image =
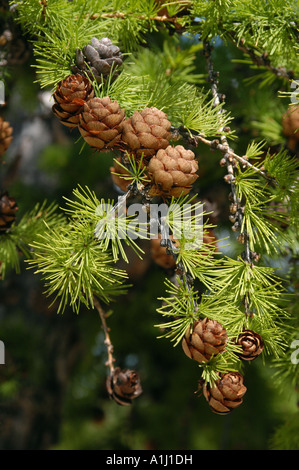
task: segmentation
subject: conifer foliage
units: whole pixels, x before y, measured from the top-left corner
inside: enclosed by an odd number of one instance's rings
[[[153,321],[159,341],[167,341],[180,348],[186,360],[194,360],[194,390],[215,414],[237,413],[251,391],[246,385],[246,371],[252,361],[269,361],[286,374],[294,364],[287,360],[298,323],[298,312],[292,310],[295,276],[290,272],[289,284],[280,276],[271,260],[276,256],[290,255],[298,261],[298,208],[299,197],[298,174],[298,112],[291,99],[288,111],[276,126],[261,110],[260,122],[250,123],[263,138],[239,142],[238,116],[233,116],[233,79],[230,94],[214,61],[217,40],[243,54],[240,62],[247,64],[254,80],[263,86],[279,83],[277,94],[293,97],[291,85],[299,74],[298,59],[298,6],[296,1],[222,1],[181,0],[176,2],[148,1],[110,1],[25,0],[10,2],[14,21],[31,40],[37,81],[41,89],[50,89],[53,95],[53,113],[74,139],[89,147],[97,159],[114,158],[110,176],[120,196],[117,201],[101,199],[87,181],[85,187],[74,184],[73,198],[66,198],[63,209],[43,203],[18,219],[15,201],[3,193],[0,208],[0,267],[3,280],[11,269],[20,270],[20,252],[24,255],[28,266],[41,274],[49,296],[58,302],[58,313],[70,306],[78,315],[82,306],[97,310],[104,332],[107,351],[107,395],[119,405],[134,405],[135,400],[142,400],[142,389],[138,372],[114,366],[116,345],[112,345],[105,307],[113,300],[121,302],[121,296],[128,288],[126,270],[117,267],[119,259],[128,262],[127,249],[136,253],[142,261],[144,254],[132,233],[138,219],[129,213],[130,204],[137,201],[148,215],[154,203],[175,209],[171,217],[156,217],[158,232],[153,238],[147,220],[138,226],[138,238],[152,243],[160,268],[165,270],[165,292],[158,300],[157,316]],[[211,154],[211,172],[219,176],[218,185],[227,187],[227,226],[230,240],[237,246],[236,256],[231,257],[223,247],[228,240],[220,241],[223,227],[214,223],[215,215],[201,199],[201,152]],[[11,128],[2,121],[0,149],[5,152],[11,140]],[[156,34],[165,41],[158,49],[148,38]],[[200,74],[196,68],[196,56],[205,65]],[[178,221],[188,215],[188,232]],[[294,369],[295,385],[298,385],[298,365]],[[200,234],[200,244],[195,243]]]

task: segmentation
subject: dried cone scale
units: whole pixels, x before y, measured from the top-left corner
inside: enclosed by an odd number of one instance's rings
[[[234,409],[242,404],[244,396],[247,390],[247,389],[243,383],[243,376],[237,372],[228,372],[230,373],[222,374],[213,386],[206,384],[203,387],[203,392],[204,396],[208,402],[212,411],[217,414],[224,415],[230,413]]]
[[[18,211],[18,207],[14,198],[10,197],[9,196],[7,192],[3,192],[5,193],[0,194],[0,234],[4,234],[11,226],[15,220],[16,218],[16,212]]]
[[[12,136],[13,130],[9,122],[5,121],[1,116],[0,119],[0,157],[6,152],[9,147],[11,143],[13,138]]]
[[[80,116],[80,120],[78,128],[82,136],[91,147],[101,151],[107,151],[117,145],[121,138],[121,134],[123,123],[125,116],[125,111],[121,108],[116,100],[112,102],[110,98],[107,96],[102,98],[94,97],[84,104],[82,112]]]
[[[254,331],[248,330],[244,330],[239,336],[237,340],[237,345],[241,346],[242,352],[238,354],[241,359],[247,361],[251,361],[257,358],[262,352],[264,347],[264,343],[260,335]]]
[[[62,124],[70,128],[78,127],[77,126],[79,122],[79,117],[85,102],[94,96],[94,91],[88,79],[78,74],[68,76],[67,78],[59,83],[53,96],[55,103],[52,108],[53,113],[59,118]]]
[[[152,180],[153,184],[152,192],[158,195],[164,194],[164,195],[177,197],[188,194],[192,187],[192,185],[198,177],[196,173],[198,169],[198,164],[195,158],[195,154],[190,150],[185,149],[183,146],[179,145],[174,147],[169,145],[166,149],[159,150],[155,156],[151,158],[148,167],[148,173]]]
[[[139,377],[136,371],[131,370],[127,369],[121,370],[118,366],[113,372],[107,379],[106,386],[109,396],[117,403],[121,405],[130,405],[133,399],[138,397],[142,393],[142,389]]]
[[[123,128],[122,139],[125,149],[129,152],[133,151],[134,155],[139,158],[143,155],[144,159],[147,159],[155,154],[160,149],[168,147],[171,136],[170,130],[171,124],[164,112],[154,107],[150,108],[146,108],[139,112],[135,111],[131,117],[125,120]]]
[[[182,346],[183,350],[188,357],[199,362],[208,362],[212,357],[224,352],[228,339],[227,332],[220,323],[205,317],[205,319],[194,322],[192,329],[189,327],[182,341]]]

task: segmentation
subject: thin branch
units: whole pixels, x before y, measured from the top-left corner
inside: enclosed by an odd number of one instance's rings
[[[175,25],[179,25],[180,27],[180,24],[177,17],[176,16],[170,17],[166,15],[147,16],[145,15],[140,15],[133,17],[135,18],[142,21],[154,21],[164,23],[172,23]],[[107,18],[113,18],[126,19],[134,14],[132,13],[126,13],[120,12],[116,11],[118,12],[108,13],[96,13],[90,16],[89,19],[94,20],[100,18],[104,19]]]
[[[224,164],[226,164],[228,174],[225,176],[225,180],[231,187],[232,202],[236,208],[236,211],[233,217],[235,221],[232,230],[237,231],[243,224],[243,208],[240,201],[237,196],[237,190],[234,182],[235,178],[234,173],[234,153],[230,148],[226,135],[223,132],[225,127],[221,127],[218,132],[221,134],[220,141],[221,139],[221,150],[224,156]],[[214,71],[213,63],[211,58],[212,46],[208,43],[204,43],[204,52],[208,69],[208,79],[211,84],[211,89],[215,107],[220,104],[220,95],[218,91],[218,73]],[[244,244],[244,260],[251,264],[252,264],[251,254],[249,246],[249,238],[245,227],[244,227],[240,241]],[[218,112],[220,115],[225,111],[220,107]]]
[[[246,46],[243,39],[239,40],[236,36],[234,32],[230,31],[229,34],[231,40],[236,46],[240,50],[245,54],[249,56],[253,63],[260,67],[264,67],[270,71],[275,75],[280,78],[287,79],[288,81],[294,79],[294,71],[288,70],[284,67],[276,67],[271,64],[268,54],[264,52],[260,55],[255,51],[251,48]]]
[[[228,145],[223,145],[218,139],[210,140],[199,134],[195,135],[191,135],[191,140],[197,145],[199,141],[207,145],[212,149],[218,150],[229,159],[235,159],[239,161],[243,166],[253,169],[255,171],[268,181],[272,183],[276,182],[268,175],[264,171],[250,163],[246,158],[246,156],[240,156],[233,151]]]
[[[42,6],[42,8],[41,15],[43,20],[45,20],[46,15],[46,11],[48,4],[47,6],[48,1],[46,0],[39,0],[39,2]]]
[[[110,374],[112,377],[114,370],[114,364],[115,360],[113,356],[114,349],[110,338],[109,331],[110,331],[107,325],[106,320],[106,316],[97,298],[94,295],[93,299],[93,303],[95,308],[98,312],[101,320],[103,329],[104,331],[105,339],[104,343],[105,343],[107,349],[108,359],[106,364],[109,368]]]

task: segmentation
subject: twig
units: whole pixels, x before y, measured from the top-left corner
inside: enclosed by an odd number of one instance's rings
[[[218,150],[230,160],[236,159],[244,166],[252,169],[262,176],[268,181],[272,183],[276,182],[268,175],[264,171],[250,163],[244,156],[240,156],[233,151],[228,145],[223,145],[223,143],[220,143],[218,139],[210,140],[199,134],[195,135],[191,135],[190,138],[196,145],[201,142],[207,145],[212,149]]]
[[[232,228],[234,231],[238,231],[243,225],[243,208],[240,200],[238,199],[236,186],[234,182],[235,177],[234,174],[234,155],[237,155],[230,148],[226,136],[223,132],[224,130],[224,126],[217,131],[221,134],[220,138],[221,144],[220,149],[223,154],[228,173],[225,177],[225,181],[231,186],[231,196],[234,207],[235,206],[236,210],[233,216],[235,222]],[[213,63],[211,59],[211,55],[212,49],[210,43],[205,43],[204,52],[206,59],[208,70],[208,79],[211,84],[212,95],[214,100],[214,107],[218,106],[220,103],[220,96],[218,90],[218,74],[214,70]],[[251,252],[249,245],[249,239],[245,226],[240,239],[244,246],[244,259],[250,264],[252,264]],[[220,115],[225,111],[221,107],[218,112]]]
[[[235,153],[228,145],[227,140],[225,145],[217,139],[209,140],[204,135],[198,134],[193,134],[189,131],[184,130],[186,129],[172,127],[171,131],[174,139],[177,140],[183,137],[186,140],[191,144],[189,145],[198,146],[199,142],[203,143],[211,148],[211,150],[219,150],[227,159],[233,163],[234,159],[240,162],[244,167],[251,168],[264,178],[271,184],[277,185],[277,182],[264,171],[256,166],[249,162],[246,156],[241,156]]]
[[[165,15],[148,16],[144,15],[138,15],[137,17],[135,16],[136,19],[144,21],[155,21],[163,23],[167,22],[168,23],[172,23],[175,25],[180,25],[180,24],[177,17],[176,16],[172,17]],[[90,16],[90,20],[94,20],[98,18],[112,18],[127,19],[130,15],[134,15],[131,12],[131,14],[120,12],[116,11],[118,12],[110,13],[96,13]]]
[[[93,299],[93,303],[95,308],[98,312],[101,320],[105,336],[105,340],[104,342],[106,346],[107,350],[108,358],[106,365],[109,367],[110,374],[112,377],[114,370],[114,364],[115,360],[113,356],[114,349],[110,339],[109,331],[110,331],[107,325],[106,320],[105,312],[103,310],[97,298],[94,295]]]
[[[45,20],[46,14],[46,10],[48,5],[46,4],[48,3],[47,0],[39,0],[39,2],[42,6],[42,8],[41,15],[43,20]]]
[[[279,78],[283,78],[289,81],[290,80],[294,79],[294,71],[288,70],[284,67],[276,67],[272,65],[268,56],[267,52],[265,52],[260,55],[257,54],[252,48],[245,46],[244,40],[239,40],[232,31],[229,34],[232,41],[236,46],[240,50],[245,54],[249,56],[253,63],[260,67],[264,67],[270,71]]]

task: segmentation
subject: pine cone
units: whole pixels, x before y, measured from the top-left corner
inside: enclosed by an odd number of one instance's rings
[[[295,106],[291,106],[283,116],[282,121],[282,126],[284,135],[288,138],[288,145],[291,150],[295,151],[297,145],[299,140],[299,105]]]
[[[109,396],[117,403],[121,405],[130,405],[133,399],[138,397],[142,393],[142,389],[139,377],[136,371],[131,370],[127,369],[121,370],[118,366],[114,371],[112,375],[107,378],[106,386]]]
[[[80,116],[79,126],[79,130],[82,136],[91,147],[103,151],[107,151],[117,145],[121,138],[121,134],[123,123],[125,116],[125,111],[121,109],[117,101],[112,102],[109,97],[99,98],[100,97],[95,97],[84,103],[83,110]]]
[[[82,77],[79,73],[75,75],[71,75],[59,83],[53,96],[55,103],[52,108],[53,113],[58,117],[63,125],[72,128],[77,127],[79,122],[79,117],[85,102],[94,96],[94,91],[89,81],[86,77]]]
[[[5,121],[1,116],[0,119],[0,157],[6,152],[11,143],[13,138],[12,135],[13,130],[9,123],[10,122]]]
[[[208,362],[212,356],[215,356],[220,353],[224,352],[228,339],[226,331],[220,323],[215,320],[207,319],[196,321],[193,325],[192,329],[189,327],[182,341],[183,350],[188,357],[199,362]]]
[[[167,253],[166,248],[167,247],[161,246],[161,236],[159,233],[158,238],[154,238],[150,240],[151,248],[151,255],[154,262],[165,269],[171,269],[175,267],[176,266],[176,262],[173,256],[172,255]],[[173,238],[170,234],[169,236],[173,241]]]
[[[15,220],[16,218],[16,213],[18,209],[18,207],[14,198],[10,197],[9,196],[7,192],[3,192],[5,193],[0,194],[0,234],[4,234],[11,226]]]
[[[141,112],[135,111],[131,117],[125,120],[123,128],[122,140],[128,152],[133,151],[134,155],[139,158],[143,155],[144,159],[147,159],[155,154],[160,149],[168,147],[171,136],[170,129],[172,124],[168,121],[167,116],[164,112],[154,107],[143,109]]]
[[[155,156],[151,158],[148,167],[148,172],[154,184],[157,194],[164,194],[170,196],[178,197],[189,193],[193,184],[199,176],[196,173],[198,166],[194,153],[190,150],[186,150],[183,146],[180,145],[176,146],[169,146],[165,149],[159,150]]]
[[[263,352],[264,342],[259,334],[250,330],[244,330],[239,336],[237,340],[237,345],[241,346],[243,352],[238,354],[240,358],[246,361],[251,361],[255,359]]]
[[[244,396],[247,390],[243,383],[243,376],[237,372],[230,372],[225,374],[221,374],[220,378],[217,381],[212,387],[208,384],[203,385],[203,393],[211,408],[214,413],[222,415],[228,414],[235,408],[242,404]]]
[[[123,63],[123,57],[119,48],[120,47],[115,46],[109,38],[103,38],[100,40],[94,37],[93,37],[90,44],[83,47],[83,50],[77,49],[76,52],[76,66],[72,68],[73,72],[77,73],[83,72],[87,74],[91,80],[95,80],[100,82],[111,74],[111,77],[115,78],[119,75],[121,67]]]

